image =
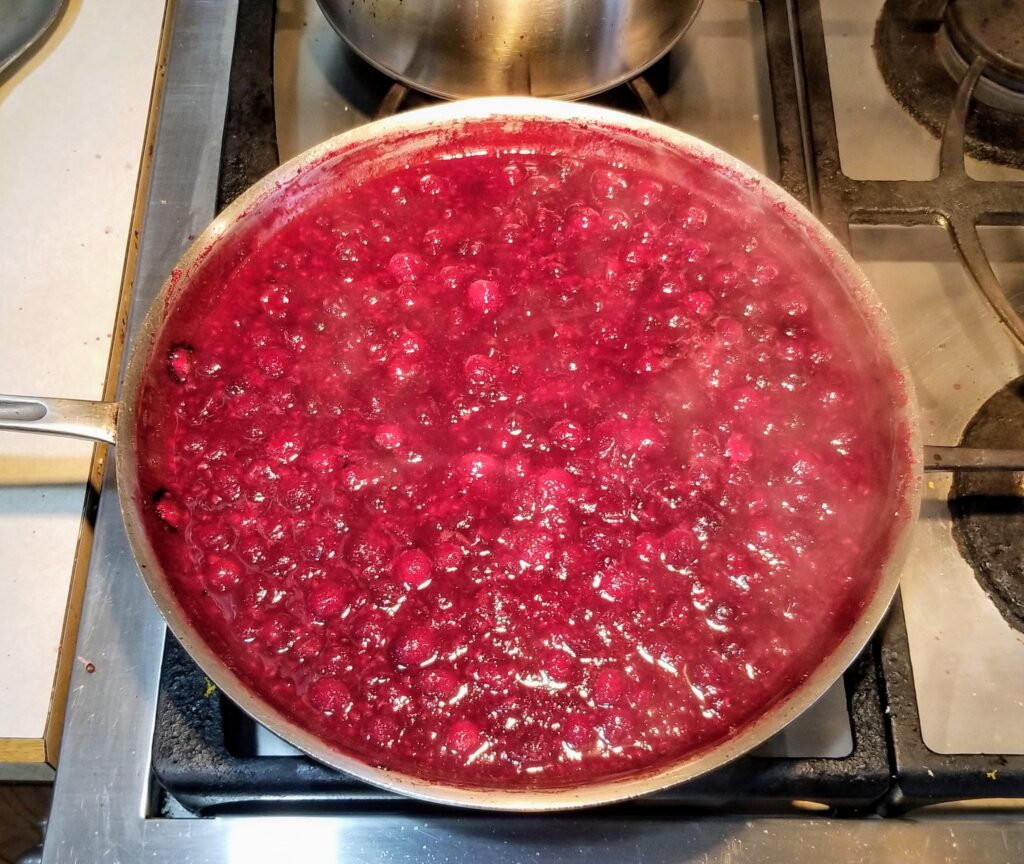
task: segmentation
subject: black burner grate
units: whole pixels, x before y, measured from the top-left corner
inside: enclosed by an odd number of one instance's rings
[[[1024,182],[986,182],[969,177],[964,166],[965,131],[977,109],[971,98],[983,68],[976,62],[957,87],[943,119],[939,174],[934,179],[917,181],[853,180],[842,171],[821,9],[818,0],[793,0],[797,15],[795,24],[796,52],[802,59],[808,121],[809,182],[815,210],[828,227],[848,244],[851,224],[898,225],[937,224],[945,229],[968,275],[990,302],[1013,335],[1024,345],[1024,326],[1006,298],[978,238],[977,225],[1024,225]],[[889,706],[889,721],[895,772],[894,783],[884,810],[893,813],[932,803],[992,797],[1024,798],[1024,755],[939,755],[928,749],[923,740],[901,599],[883,630],[883,680]],[[927,30],[945,2],[887,0],[884,15],[896,12],[909,20],[906,26],[917,32]],[[1009,133],[999,141],[1024,153],[1024,138]]]
[[[152,760],[154,773],[162,789],[187,809],[199,815],[293,811],[312,812],[348,807],[430,808],[425,804],[367,784],[301,756],[253,755],[256,723],[216,689],[172,636],[168,636],[163,658]],[[841,759],[806,758],[792,759],[746,756],[710,774],[618,808],[727,809],[742,812],[789,812],[804,806],[847,815],[869,811],[889,790],[890,774],[876,663],[870,649],[847,673],[846,680],[855,745],[852,755]]]
[[[876,29],[875,48],[879,65],[890,91],[909,113],[936,136],[940,135],[956,96],[957,81],[952,75],[978,56],[977,51],[963,56],[955,44],[946,21],[948,0],[887,0]],[[1024,95],[1008,91],[1007,104],[1001,108],[982,103],[977,104],[967,124],[966,149],[974,157],[1024,169],[1024,113]],[[1008,110],[1013,102],[1017,102],[1018,111]],[[1013,22],[1008,20],[1003,27],[1012,28]]]
[[[1024,534],[1024,496],[1021,489],[1021,475],[1016,472],[960,472],[950,495],[950,505],[954,516],[953,533],[962,555],[971,565],[981,585],[1009,625],[1024,634],[1024,561],[1021,556],[1020,539]],[[962,440],[964,447],[1015,449],[1024,442],[1024,378],[1018,378],[1000,389],[985,402],[967,425]]]

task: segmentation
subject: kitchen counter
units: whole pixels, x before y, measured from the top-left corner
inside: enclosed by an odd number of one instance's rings
[[[109,368],[118,355],[119,311],[129,292],[136,204],[146,163],[145,145],[166,0],[106,0],[102,4],[71,0],[55,28],[30,55],[0,78],[0,369],[0,391],[96,400],[113,392]],[[91,522],[104,450],[79,441],[0,433],[0,749],[0,779],[46,779],[56,763],[68,674],[73,659],[78,613],[91,539]]]

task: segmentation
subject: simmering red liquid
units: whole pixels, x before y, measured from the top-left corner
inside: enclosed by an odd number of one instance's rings
[[[454,139],[403,164],[350,176],[338,168],[307,190],[301,208],[258,239],[231,239],[178,299],[147,372],[138,420],[149,536],[188,617],[253,690],[330,744],[377,765],[464,785],[553,786],[613,776],[679,759],[735,733],[802,680],[838,644],[876,585],[901,516],[906,441],[896,419],[903,389],[889,365],[867,350],[875,339],[823,259],[783,214],[683,155],[651,161],[641,146],[608,152],[596,130],[564,138],[528,127]]]

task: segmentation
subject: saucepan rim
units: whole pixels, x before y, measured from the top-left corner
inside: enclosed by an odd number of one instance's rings
[[[862,271],[843,247],[805,207],[770,180],[720,149],[678,130],[645,119],[590,105],[522,97],[488,97],[432,106],[368,124],[324,142],[290,160],[242,194],[196,238],[158,294],[136,338],[126,369],[117,426],[116,462],[119,497],[127,533],[143,577],[172,632],[209,677],[233,701],[263,726],[319,761],[379,787],[432,802],[483,809],[533,812],[582,808],[632,798],[690,780],[745,754],[785,727],[829,689],[861,651],[882,620],[894,594],[919,508],[922,471],[917,409],[911,379],[881,303]],[[787,696],[769,707],[736,734],[675,762],[642,772],[559,788],[519,789],[465,787],[375,767],[326,743],[251,691],[236,673],[212,650],[178,604],[146,534],[137,480],[138,454],[135,445],[136,405],[147,361],[174,300],[210,250],[240,221],[275,193],[327,159],[415,131],[451,129],[455,125],[500,119],[511,124],[536,121],[586,126],[652,142],[689,153],[761,194],[821,249],[878,336],[879,346],[903,380],[906,396],[898,419],[906,432],[908,482],[892,536],[890,553],[875,587],[846,636]]]

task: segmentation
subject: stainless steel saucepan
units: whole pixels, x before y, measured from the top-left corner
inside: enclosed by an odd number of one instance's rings
[[[1024,467],[1024,453],[933,448],[906,468],[913,475],[883,574],[864,601],[857,620],[835,650],[819,660],[808,676],[785,697],[765,706],[755,720],[732,737],[674,763],[620,777],[555,789],[481,789],[427,781],[408,773],[380,769],[334,747],[299,726],[251,690],[209,645],[183,612],[147,537],[137,476],[141,458],[135,432],[141,379],[165,322],[214,253],[234,237],[270,230],[295,210],[302,189],[308,189],[324,171],[341,170],[356,156],[411,161],[417,152],[431,149],[461,127],[483,122],[513,130],[523,121],[547,123],[567,130],[588,127],[658,152],[688,153],[711,170],[728,173],[771,204],[784,209],[803,235],[831,259],[833,270],[877,335],[875,346],[910,383],[880,303],[852,258],[810,213],[778,187],[732,157],[691,136],[650,121],[587,105],[519,98],[495,98],[444,104],[370,124],[328,141],[295,158],[252,187],[216,218],[185,254],[155,300],[131,348],[118,404],[0,396],[0,427],[91,439],[116,445],[117,488],[124,521],[137,562],[156,603],[177,638],[219,688],[260,723],[320,761],[381,787],[436,802],[484,808],[523,811],[557,810],[601,804],[644,794],[693,778],[740,756],[783,728],[811,704],[840,676],[875,631],[893,596],[918,509],[920,472],[935,467]],[[908,431],[913,453],[920,453],[915,402],[911,394],[897,419]]]
[[[597,93],[633,78],[665,54],[690,26],[703,0],[428,0],[317,0],[326,18],[358,54],[393,78],[419,90],[446,98],[517,95],[574,99]]]

